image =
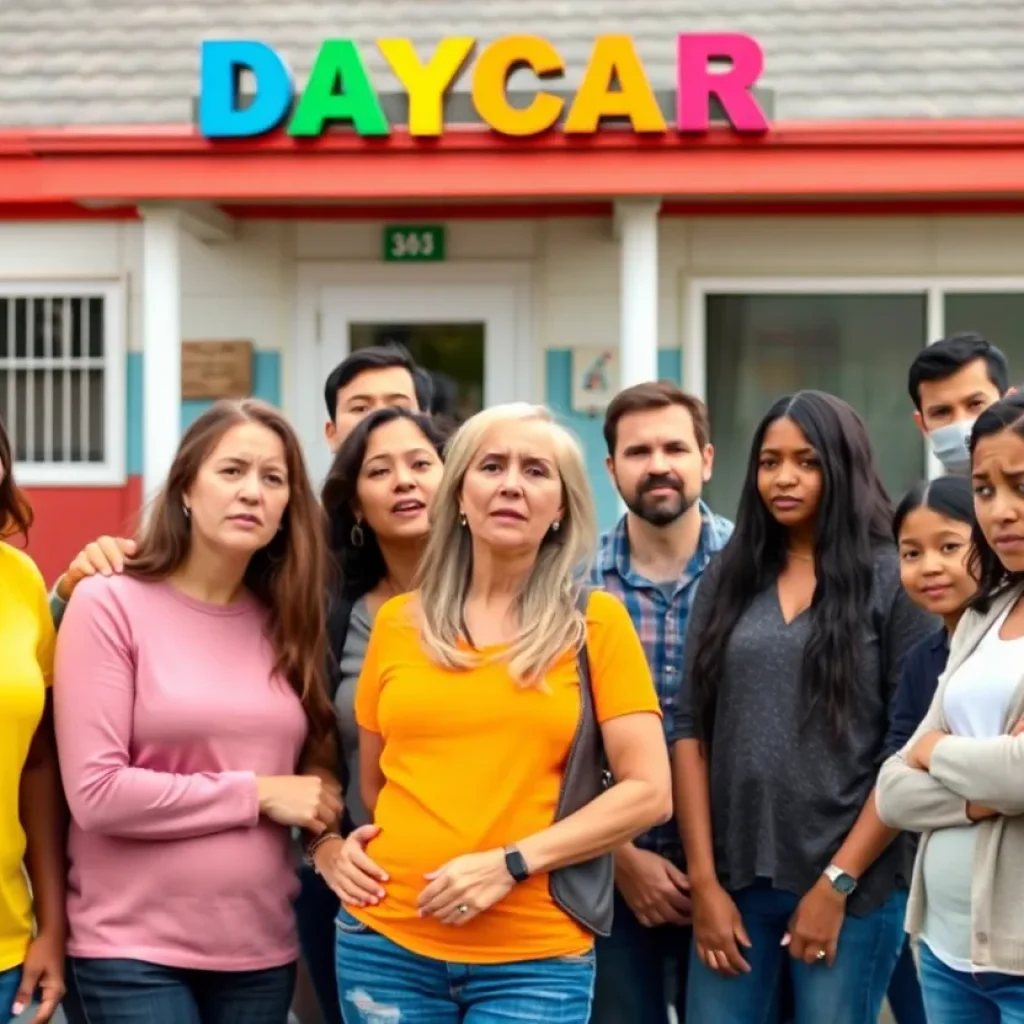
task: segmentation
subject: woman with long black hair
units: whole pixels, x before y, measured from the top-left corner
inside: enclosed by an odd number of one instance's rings
[[[427,540],[429,511],[442,475],[441,453],[447,433],[428,417],[402,408],[383,408],[369,414],[352,431],[338,451],[320,495],[328,525],[334,573],[329,589],[328,630],[332,663],[332,696],[337,716],[342,760],[339,770],[345,785],[343,833],[369,825],[371,818],[359,795],[358,736],[354,710],[355,690],[377,611],[386,600],[409,589]],[[296,909],[304,957],[326,1024],[342,1024],[335,971],[335,937],[339,898],[329,885],[334,880],[334,864],[342,843],[340,835],[322,837],[300,873],[301,889]]]
[[[694,937],[688,997],[688,1019],[726,1024],[756,1024],[773,1019],[782,972],[790,970],[796,1023],[875,1024],[901,947],[906,878],[905,844],[878,819],[871,793],[883,753],[891,699],[905,651],[937,624],[912,604],[900,585],[898,559],[891,537],[892,508],[878,475],[865,426],[849,405],[830,395],[807,390],[773,404],[754,435],[733,538],[706,572],[691,612],[675,759],[678,812],[693,893]]]

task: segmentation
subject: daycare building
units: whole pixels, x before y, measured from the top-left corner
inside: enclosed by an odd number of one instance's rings
[[[601,410],[618,387],[655,376],[674,378],[709,401],[718,456],[709,500],[731,514],[750,431],[773,397],[804,386],[824,387],[849,399],[866,417],[893,491],[929,470],[926,448],[911,427],[904,372],[916,349],[955,329],[979,329],[1008,351],[1014,372],[1024,375],[1024,86],[1020,0],[734,0],[709,6],[686,0],[595,4],[578,0],[423,0],[162,5],[106,0],[0,11],[0,412],[17,445],[17,471],[37,510],[31,550],[49,577],[91,536],[125,530],[165,473],[182,427],[217,396],[254,393],[279,404],[298,426],[317,477],[327,469],[322,379],[353,348],[395,338],[453,383],[460,413],[515,398],[550,403],[586,443],[603,526],[615,520],[618,505],[602,468]]]

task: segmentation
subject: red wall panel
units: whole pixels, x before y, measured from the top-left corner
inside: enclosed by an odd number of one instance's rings
[[[104,534],[126,536],[134,535],[141,506],[141,478],[129,477],[125,487],[50,487],[24,488],[24,492],[33,507],[34,524],[30,531],[27,549],[41,570],[49,587],[86,543]],[[20,538],[13,541],[18,546]]]

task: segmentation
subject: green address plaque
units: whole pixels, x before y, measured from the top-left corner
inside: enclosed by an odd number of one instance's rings
[[[433,262],[444,261],[446,257],[446,241],[445,228],[441,225],[421,225],[386,225],[383,234],[383,259],[388,262]]]

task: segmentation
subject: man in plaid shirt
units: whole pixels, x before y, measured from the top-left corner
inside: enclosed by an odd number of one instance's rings
[[[702,487],[711,476],[713,453],[705,404],[667,382],[650,382],[621,391],[608,406],[604,427],[610,474],[629,512],[603,538],[591,583],[619,597],[629,611],[646,653],[660,700],[669,750],[683,666],[683,649],[690,605],[702,572],[731,536],[733,523],[711,512],[701,500]],[[685,1020],[685,990],[690,941],[690,902],[681,841],[674,819],[624,846],[616,855],[616,904],[612,936],[597,941],[597,976],[591,1024],[668,1024],[668,1004],[676,1005],[679,1021]]]

